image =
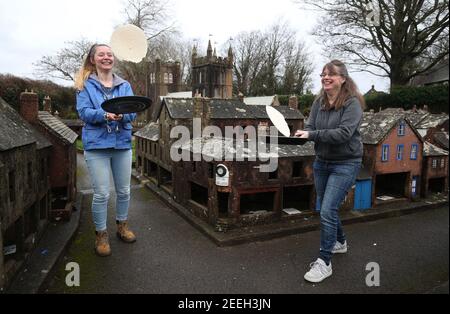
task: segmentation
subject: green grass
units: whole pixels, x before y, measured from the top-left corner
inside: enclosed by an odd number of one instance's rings
[[[76,142],[76,148],[80,150],[83,150],[83,146],[82,141],[81,139],[77,139]]]

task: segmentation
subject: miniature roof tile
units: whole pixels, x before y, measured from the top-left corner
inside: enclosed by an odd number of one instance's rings
[[[312,142],[308,142],[303,145],[264,145],[265,151],[262,152],[258,151],[258,143],[249,141],[249,142],[236,141],[235,139],[220,137],[203,137],[190,140],[182,144],[174,146],[195,153],[195,147],[201,147],[200,153],[204,156],[219,161],[227,159],[238,161],[253,158],[254,160],[273,157],[281,158],[292,157],[315,157],[314,145]]]
[[[433,156],[448,156],[448,152],[428,142],[426,142],[424,143],[423,152],[424,156],[428,157]]]
[[[25,120],[7,103],[0,97],[0,119],[2,122],[0,125],[0,151],[4,151],[31,144],[35,143],[37,140],[33,132],[30,127],[29,123]]]
[[[422,120],[426,118],[429,114],[428,112],[406,112],[406,118],[410,121],[413,126],[417,126]]]
[[[449,134],[446,132],[437,132],[433,135],[433,139],[442,147],[448,151],[449,147]]]
[[[244,97],[243,102],[247,105],[255,105],[270,106],[274,106],[272,105],[278,106],[280,105],[278,99],[277,95],[272,95],[274,96],[270,96],[250,97]]]
[[[376,113],[364,112],[363,117],[360,128],[363,144],[377,144],[381,142],[397,124],[399,124],[402,120],[406,122],[416,134],[420,140],[423,139],[407,118],[406,120],[405,112],[393,110],[388,112],[384,111]]]
[[[193,98],[172,98],[164,97],[161,107],[164,107],[164,103],[168,111],[170,116],[174,119],[193,119]]]
[[[210,99],[211,113],[211,119],[269,119],[264,106],[252,106],[246,105],[239,100],[229,99]],[[172,98],[164,97],[163,102],[166,106],[170,115],[174,119],[193,119],[193,98]],[[294,119],[304,119],[304,117],[299,110],[294,109],[287,106],[277,106],[276,109],[280,111],[284,115],[287,120]]]
[[[60,119],[63,123],[69,127],[82,127],[86,124],[80,119]]]
[[[424,129],[433,128],[438,126],[444,123],[449,120],[449,115],[447,114],[444,113],[440,114],[429,114],[416,125],[416,128],[420,129]]]
[[[134,134],[137,137],[143,138],[152,141],[158,141],[160,137],[159,130],[159,124],[154,122],[152,122],[146,125]]]
[[[41,124],[42,125],[53,134],[67,144],[73,144],[79,136],[74,132],[66,125],[59,119],[53,116],[46,111],[38,111],[38,119]]]
[[[49,140],[37,129],[34,126],[30,125],[30,128],[34,135],[36,139],[36,149],[38,150],[49,147],[53,146]]]

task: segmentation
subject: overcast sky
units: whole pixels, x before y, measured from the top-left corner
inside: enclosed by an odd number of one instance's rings
[[[52,55],[65,46],[65,42],[78,40],[83,37],[96,42],[108,42],[115,27],[124,23],[125,18],[123,11],[125,0],[9,0],[0,0],[0,74],[10,73],[19,76],[33,78],[33,63],[45,55]],[[321,48],[310,33],[317,19],[314,12],[302,10],[290,0],[170,0],[170,13],[178,28],[185,38],[198,39],[200,47],[205,45],[212,34],[212,43],[216,42],[218,47],[227,42],[229,38],[243,31],[264,30],[281,18],[286,19],[297,32],[299,38],[305,41],[312,56],[315,67],[313,78],[314,87],[313,92],[317,92],[320,87],[319,73],[326,60],[321,54]],[[373,84],[377,90],[388,90],[389,80],[379,78],[367,73],[351,73],[363,93],[368,91]]]

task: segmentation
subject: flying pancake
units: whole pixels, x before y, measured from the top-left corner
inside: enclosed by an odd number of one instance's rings
[[[136,63],[140,62],[146,56],[148,47],[147,39],[145,34],[143,30],[136,26],[131,24],[126,24],[128,25],[119,26],[113,33],[110,40],[110,46],[116,57],[120,60],[126,61],[130,61]]]

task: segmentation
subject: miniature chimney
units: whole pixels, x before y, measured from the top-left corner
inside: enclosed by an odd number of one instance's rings
[[[211,113],[210,112],[210,106],[209,99],[208,99],[201,97],[195,97],[193,98],[194,106],[193,118],[199,118],[201,119],[201,123],[202,131],[208,124],[209,126]]]
[[[31,123],[33,123],[37,121],[38,115],[38,109],[39,105],[38,100],[38,95],[32,91],[31,92],[25,91],[20,94],[20,98],[19,111],[21,116],[26,120]]]
[[[49,96],[45,96],[44,100],[43,101],[43,110],[49,112],[50,114],[52,113],[51,98]]]
[[[293,95],[291,97],[290,95],[289,102],[289,107],[296,110],[300,109],[298,107],[298,100],[297,96]]]
[[[238,95],[238,99],[242,102],[244,102],[244,94],[241,92],[239,92]]]

